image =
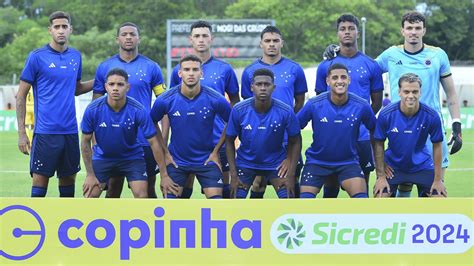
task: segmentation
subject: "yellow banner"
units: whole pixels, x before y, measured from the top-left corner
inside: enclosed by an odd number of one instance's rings
[[[108,265],[131,264],[137,265],[152,264],[210,264],[219,265],[234,264],[257,265],[293,264],[322,265],[328,264],[373,265],[472,265],[474,257],[473,244],[473,199],[378,199],[256,200],[206,200],[58,199],[0,198],[0,265],[27,264],[67,265],[74,264],[97,264]]]

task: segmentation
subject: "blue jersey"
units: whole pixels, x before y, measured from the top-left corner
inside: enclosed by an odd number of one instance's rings
[[[422,92],[420,101],[426,104],[441,114],[441,108],[439,90],[440,79],[451,75],[450,65],[448,57],[444,50],[435,46],[424,45],[422,50],[416,53],[410,53],[404,50],[403,45],[390,47],[377,57],[376,61],[378,62],[383,72],[388,72],[389,76],[391,95],[391,99],[393,102],[401,100],[398,94],[398,81],[401,76],[406,73],[415,73],[422,79]]]
[[[107,72],[114,68],[120,68],[124,70],[128,73],[128,81],[130,85],[130,89],[127,94],[127,96],[134,98],[143,105],[148,112],[151,110],[152,92],[155,87],[162,92],[165,87],[161,70],[158,64],[145,56],[139,54],[136,58],[129,62],[122,60],[118,54],[117,54],[104,61],[98,66],[95,77],[93,91],[98,94],[106,94],[105,86]],[[139,143],[144,146],[149,146],[148,142],[139,129]]]
[[[307,84],[303,69],[299,64],[289,59],[282,57],[280,61],[272,65],[266,64],[260,58],[246,68],[245,69],[242,75],[241,90],[241,94],[244,99],[252,97],[253,93],[251,90],[251,85],[254,71],[261,68],[265,68],[270,70],[274,73],[275,81],[274,79],[275,89],[271,97],[279,100],[292,107],[294,106],[294,101],[295,95],[300,95],[307,92]]]
[[[207,61],[202,64],[203,76],[200,82],[202,86],[206,86],[215,90],[224,96],[226,92],[229,95],[238,95],[239,91],[239,87],[238,80],[234,71],[229,63],[211,56]],[[224,128],[225,122],[218,116],[215,122],[214,131],[214,144],[217,144],[222,134]],[[181,79],[178,74],[180,68],[179,64],[174,67],[171,77],[170,87],[174,87],[181,84]]]
[[[333,104],[330,99],[330,92],[326,92],[308,100],[308,101],[297,115],[301,128],[305,128],[309,121],[312,120],[313,142],[306,152],[306,163],[313,164],[332,166],[344,165],[354,163],[359,163],[358,158],[356,144],[358,138],[360,125],[363,123],[369,130],[375,129],[375,117],[371,108],[367,101],[351,93],[348,94],[348,101],[344,104],[340,106]]]
[[[20,79],[32,85],[34,97],[35,133],[46,134],[77,134],[78,129],[77,124],[75,106],[75,93],[77,82],[81,80],[82,66],[81,54],[75,49],[68,47],[65,51],[61,52],[55,51],[49,44],[30,53],[27,59],[23,70]]]
[[[349,58],[339,55],[333,59],[322,61],[318,66],[317,70],[315,90],[317,94],[330,90],[330,88],[326,82],[327,72],[330,66],[335,63],[339,63],[343,64],[348,68],[351,81],[348,88],[348,91],[355,94],[360,97],[364,98],[369,104],[371,101],[371,93],[383,91],[384,87],[381,70],[376,61],[360,52],[359,52],[354,56]],[[370,136],[368,130],[361,124],[359,139],[359,141],[363,141],[370,140]]]
[[[429,169],[433,169],[433,162],[432,157],[426,146],[426,142],[429,135],[432,143],[437,143],[442,142],[443,136],[441,122],[439,115],[435,110],[420,102],[420,109],[415,115],[408,117],[401,112],[400,107],[400,102],[398,101],[382,109],[378,117],[376,129],[374,133],[374,139],[384,141],[388,137],[388,147],[385,153],[385,160],[388,165],[395,169],[411,173]]]
[[[127,96],[126,104],[119,112],[115,112],[107,103],[107,96],[102,96],[91,103],[86,109],[83,118],[81,126],[83,134],[90,134],[95,133],[96,144],[93,148],[93,160],[134,160],[143,158],[143,149],[137,141],[137,136],[139,127],[147,140],[157,134],[154,126],[145,107],[133,98]]]
[[[255,101],[253,97],[236,104],[232,111],[226,133],[227,136],[239,137],[241,144],[237,151],[237,155],[236,164],[240,167],[263,170],[275,170],[286,157],[286,152],[284,146],[284,138],[285,132],[290,136],[295,136],[300,134],[300,130],[299,125],[293,110],[291,107],[278,100],[273,99],[271,108],[265,113],[258,113],[254,107]]]
[[[189,166],[198,166],[203,165],[215,146],[213,139],[213,128],[215,116],[219,115],[224,121],[228,121],[231,109],[229,104],[224,97],[214,90],[201,85],[201,92],[192,99],[187,98],[181,94],[181,86],[179,85],[167,91],[157,98],[151,110],[151,116],[154,122],[160,121],[162,117],[167,114],[169,119],[172,133],[169,146],[169,150],[175,161],[178,165]]]

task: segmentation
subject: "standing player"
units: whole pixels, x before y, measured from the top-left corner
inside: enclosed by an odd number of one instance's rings
[[[135,198],[148,198],[148,192],[146,166],[143,154],[143,149],[137,138],[138,131],[149,142],[155,159],[161,167],[161,179],[171,182],[167,175],[162,147],[157,137],[157,133],[150,118],[148,110],[136,100],[126,95],[130,88],[127,72],[116,67],[106,74],[106,86],[107,95],[100,98],[90,104],[86,110],[82,122],[82,141],[81,146],[83,158],[87,173],[83,188],[84,197],[100,197],[101,192],[111,176],[126,176]],[[93,132],[97,143],[94,147],[94,154],[92,155],[91,144]],[[158,137],[162,137],[158,127]]]
[[[33,87],[36,122],[31,150],[30,163],[30,173],[32,177],[32,197],[44,197],[47,192],[49,179],[56,172],[59,179],[59,193],[61,197],[74,197],[76,173],[80,170],[80,155],[74,95],[79,95],[92,90],[92,81],[81,83],[82,65],[81,54],[76,50],[68,46],[68,40],[72,31],[71,20],[69,14],[61,11],[55,11],[49,17],[49,25],[48,30],[51,37],[50,43],[30,53],[27,59],[21,75],[16,105],[19,137],[18,145],[21,152],[28,155],[30,151],[30,143],[25,131],[26,97],[31,87]]]
[[[338,56],[331,60],[324,60],[318,65],[316,79],[316,84],[315,88],[317,95],[331,89],[326,83],[327,70],[331,64],[338,63],[346,65],[349,70],[350,79],[351,81],[348,88],[349,92],[353,93],[365,99],[371,106],[374,113],[377,113],[380,109],[382,104],[383,82],[381,69],[373,59],[358,51],[357,41],[359,34],[359,21],[353,14],[343,14],[337,20],[337,32],[340,50]],[[359,163],[364,173],[367,183],[369,183],[370,172],[374,170],[374,163],[369,133],[365,126],[361,125],[359,136],[357,143],[357,150],[359,158]],[[324,187],[324,197],[329,198],[333,198],[337,197],[339,190],[336,179],[332,180],[328,180]]]
[[[389,73],[389,77],[392,101],[397,101],[400,99],[398,95],[397,86],[399,79],[403,74],[411,72],[416,74],[420,77],[424,87],[422,96],[420,101],[437,111],[442,118],[439,88],[440,81],[447,97],[448,107],[452,120],[452,136],[450,141],[453,145],[450,150],[449,153],[453,154],[460,150],[462,145],[460,115],[460,109],[458,99],[451,72],[449,60],[445,51],[440,48],[423,44],[423,37],[426,32],[426,23],[425,18],[420,12],[408,12],[403,16],[401,24],[401,33],[404,37],[404,44],[399,46],[394,46],[387,49],[376,59],[383,71]],[[444,178],[445,170],[449,165],[448,155],[448,148],[445,137],[443,138],[442,151],[443,156],[442,163],[443,170],[442,177]],[[409,197],[412,185],[399,187],[399,196]],[[427,147],[431,154],[433,154],[431,143],[427,142]]]
[[[301,180],[301,198],[314,198],[319,192],[326,179],[335,177],[352,198],[368,198],[367,185],[358,161],[357,150],[357,142],[360,126],[362,122],[368,130],[373,131],[375,127],[375,117],[371,108],[366,100],[348,92],[350,78],[347,67],[336,62],[329,67],[326,80],[331,90],[309,100],[297,115],[301,128],[305,128],[309,121],[312,121],[313,137],[313,142],[306,152],[306,161]]]
[[[434,196],[448,196],[441,176],[442,144],[443,136],[441,120],[437,112],[419,101],[422,91],[422,81],[417,75],[410,73],[402,75],[398,83],[399,89],[398,94],[401,100],[390,105],[382,110],[378,117],[376,129],[374,134],[375,144],[374,148],[377,168],[377,179],[374,189],[374,197],[389,197],[399,184],[408,182],[417,185],[419,197]],[[426,143],[428,135],[432,143],[433,159],[427,150]],[[384,142],[388,137],[388,149],[384,152]],[[388,165],[390,169],[387,177],[384,165]]]
[[[211,47],[213,40],[211,25],[205,21],[197,21],[191,25],[191,32],[189,38],[190,43],[193,49],[193,54],[200,58],[202,62],[203,76],[200,84],[215,90],[223,95],[227,94],[229,98],[232,107],[240,100],[239,95],[239,84],[235,73],[230,64],[211,55]],[[229,198],[229,169],[225,152],[225,146],[220,151],[220,160],[222,164],[222,169],[224,177],[224,181],[223,198]],[[218,116],[216,119],[214,127],[214,144],[217,144],[222,134],[225,122]],[[178,86],[181,82],[179,75],[180,64],[179,64],[174,67],[171,77],[170,87]],[[193,187],[194,177],[190,177],[185,187],[181,196],[183,198],[190,198],[193,191]]]
[[[279,198],[294,198],[295,175],[296,167],[301,151],[301,136],[298,122],[292,108],[280,101],[272,98],[272,94],[275,88],[274,81],[274,75],[270,70],[263,68],[254,71],[251,88],[255,96],[236,105],[232,111],[226,133],[226,148],[229,161],[231,177],[231,196],[239,198],[246,198],[254,178],[258,175],[267,178],[275,189]],[[235,140],[238,135],[241,144],[237,152],[237,160],[235,156]],[[285,132],[288,136],[288,146],[285,152],[284,139]]]
[[[145,56],[138,53],[138,46],[140,42],[140,32],[139,28],[135,23],[127,22],[120,25],[117,30],[116,40],[119,45],[119,53],[101,63],[97,69],[94,84],[94,89],[93,100],[105,94],[105,82],[108,71],[114,68],[121,68],[125,70],[129,76],[128,80],[131,87],[128,95],[142,104],[149,113],[151,108],[152,92],[157,96],[161,94],[166,89],[161,70],[158,64]],[[139,128],[139,142],[142,146],[144,151],[148,178],[148,196],[151,198],[156,198],[155,184],[156,180],[156,176],[159,171],[158,165],[155,160],[149,144]],[[124,179],[123,177],[111,177],[106,197],[119,197],[122,191]],[[165,136],[168,129],[168,122],[165,118],[163,122]]]
[[[262,58],[257,60],[247,67],[245,69],[242,76],[241,91],[242,98],[246,99],[253,96],[251,89],[252,77],[255,70],[262,68],[270,69],[275,74],[275,90],[273,94],[273,98],[277,99],[294,108],[295,114],[302,108],[307,90],[307,84],[303,69],[299,64],[283,56],[281,50],[283,48],[284,42],[280,30],[273,26],[267,26],[261,33],[261,37],[260,46],[263,52]],[[262,198],[265,190],[265,185],[261,185],[261,179],[256,177],[250,196],[252,198]],[[302,166],[300,161],[298,167]]]
[[[181,59],[179,74],[182,81],[181,85],[175,86],[157,98],[152,108],[151,113],[152,118],[155,123],[167,114],[170,120],[170,126],[172,131],[169,148],[164,147],[168,163],[174,163],[166,167],[171,178],[179,187],[179,193],[167,190],[163,192],[168,198],[179,197],[188,177],[195,174],[207,198],[222,198],[223,182],[223,176],[220,169],[219,156],[219,151],[224,141],[224,135],[216,146],[213,137],[213,127],[215,118],[218,114],[224,121],[228,121],[231,109],[226,99],[219,93],[212,89],[200,85],[200,80],[202,76],[202,62],[196,55],[188,55]]]

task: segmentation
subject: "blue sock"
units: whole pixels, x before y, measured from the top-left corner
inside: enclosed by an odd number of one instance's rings
[[[339,187],[332,187],[324,186],[323,191],[324,189],[323,198],[337,198],[338,196],[339,191]]]
[[[362,193],[357,193],[350,197],[353,198],[368,198],[368,196],[367,192],[360,192]]]
[[[224,184],[223,189],[223,198],[227,198],[226,199],[230,198],[230,185],[228,184]]]
[[[399,198],[406,197],[411,197],[411,191],[403,191],[397,190],[396,195],[396,197],[401,197]]]
[[[253,199],[262,199],[264,195],[265,192],[256,192],[252,190],[251,189],[250,198]]]
[[[184,187],[181,195],[180,198],[187,199],[191,198],[193,192],[193,188],[190,188]]]
[[[281,199],[288,198],[287,188],[286,190],[286,188],[280,188],[277,192],[278,198]]]
[[[241,199],[245,199],[247,196],[248,192],[249,191],[242,188],[238,188],[236,194],[236,198]]]
[[[45,197],[47,192],[47,188],[43,187],[32,186],[31,195],[31,197]]]
[[[60,197],[74,197],[75,193],[75,186],[73,185],[69,185],[65,186],[59,186],[59,189]]]
[[[301,192],[300,194],[300,198],[309,198],[307,199],[311,198],[315,198],[316,196],[316,195],[310,192]]]
[[[213,196],[212,196],[208,199],[220,199],[224,198],[220,195],[215,195]]]
[[[168,199],[177,199],[178,197],[173,194],[168,193],[167,196]]]

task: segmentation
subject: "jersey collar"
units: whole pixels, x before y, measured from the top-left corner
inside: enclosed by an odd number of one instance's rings
[[[268,66],[276,65],[282,62],[285,58],[286,57],[282,56],[279,61],[274,64],[268,64],[263,61],[263,58],[259,58],[258,60],[260,64]]]
[[[410,55],[415,55],[420,53],[424,50],[424,46],[426,45],[423,44],[421,49],[415,52],[413,52],[413,53],[406,50],[405,47],[403,48],[405,53],[409,54]]]

